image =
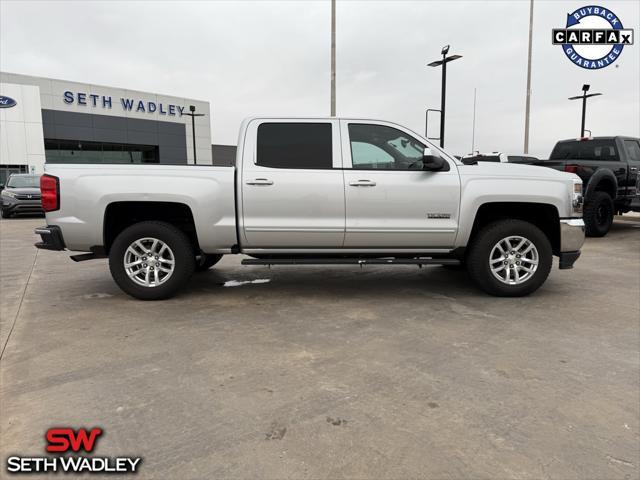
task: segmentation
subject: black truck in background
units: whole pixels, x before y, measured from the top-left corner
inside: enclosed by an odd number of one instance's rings
[[[577,174],[583,181],[584,210],[583,214],[587,236],[598,237],[606,235],[612,224],[614,215],[633,211],[640,212],[640,139],[631,137],[615,136],[613,137],[599,137],[565,140],[559,141],[555,146],[548,160],[539,161],[534,164]]]

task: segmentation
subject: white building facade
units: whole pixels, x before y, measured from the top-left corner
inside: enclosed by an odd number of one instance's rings
[[[42,173],[45,163],[141,163],[194,164],[192,119],[188,114],[192,105],[196,114],[205,114],[195,118],[195,155],[197,164],[212,164],[211,129],[210,107],[208,102],[132,90],[0,72],[0,183],[4,183],[10,173]]]

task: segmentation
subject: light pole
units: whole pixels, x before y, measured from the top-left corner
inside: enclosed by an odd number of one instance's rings
[[[590,84],[584,84],[582,88],[583,94],[578,96],[570,97],[569,96],[569,100],[575,100],[582,99],[582,105],[581,128],[581,132],[580,136],[584,138],[585,128],[586,106],[586,99],[595,96],[603,95],[600,93],[595,93],[587,94],[590,88]]]
[[[330,113],[332,117],[336,115],[336,0],[331,0],[331,96]]]
[[[442,66],[441,96],[441,112],[440,135],[440,147],[444,148],[445,128],[445,114],[446,92],[446,66],[448,62],[461,58],[461,55],[455,55],[447,56],[450,46],[446,45],[441,52],[442,56],[442,60],[434,61],[428,64],[428,66],[433,67]]]
[[[194,161],[194,165],[197,164],[196,151],[196,147],[195,124],[195,117],[200,117],[205,115],[203,114],[199,114],[195,113],[196,109],[195,105],[190,105],[189,107],[190,113],[186,113],[183,115],[189,115],[192,119],[192,133],[193,145]]]
[[[477,90],[478,89],[474,88],[474,92],[473,113],[472,134],[472,146],[471,153],[472,155],[475,149],[475,134],[476,114],[476,96]]]
[[[530,0],[529,24],[528,53],[527,79],[526,96],[525,121],[524,149],[524,153],[528,155],[529,143],[530,108],[531,90],[531,73],[532,51],[533,14],[533,0]]]

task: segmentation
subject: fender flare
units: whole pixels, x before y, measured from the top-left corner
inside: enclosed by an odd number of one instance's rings
[[[613,193],[612,197],[613,201],[617,197],[618,185],[616,177],[611,170],[604,168],[600,168],[592,175],[587,184],[585,190],[584,197],[587,202],[591,195],[595,192],[598,185],[602,180],[607,180],[612,182],[613,186]]]

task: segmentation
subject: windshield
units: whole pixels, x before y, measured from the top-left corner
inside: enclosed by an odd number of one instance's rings
[[[35,175],[26,175],[22,176],[10,176],[10,177],[7,183],[7,188],[39,188],[39,176]]]
[[[612,139],[596,139],[581,141],[577,140],[560,142],[555,146],[550,156],[550,160],[580,159],[587,160],[617,160],[618,156],[614,140]]]

